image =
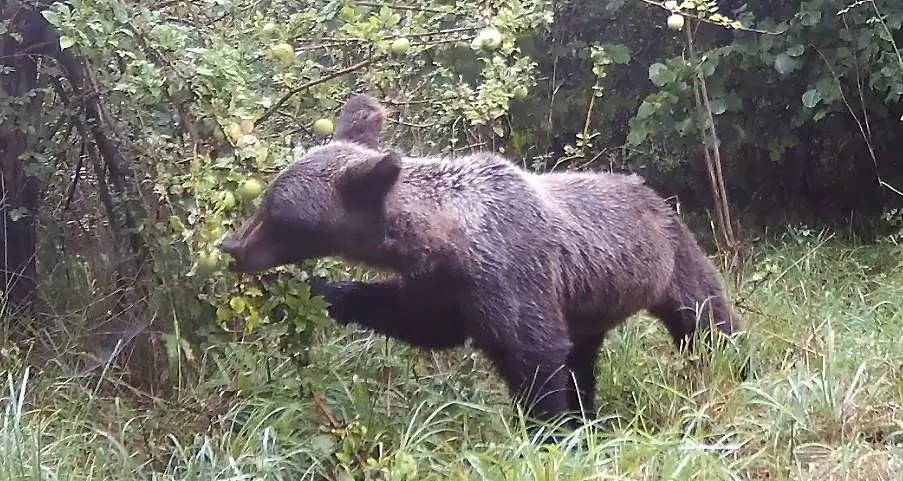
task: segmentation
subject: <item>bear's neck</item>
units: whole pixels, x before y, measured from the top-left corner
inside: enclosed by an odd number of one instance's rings
[[[379,235],[371,240],[358,239],[358,243],[347,252],[343,253],[346,258],[379,270],[388,271],[409,279],[420,278],[440,273],[439,271],[453,269],[455,253],[461,247],[463,238],[461,222],[434,204],[423,201],[424,197],[419,197],[420,202],[404,200],[419,198],[409,192],[402,195],[389,195],[383,226]]]

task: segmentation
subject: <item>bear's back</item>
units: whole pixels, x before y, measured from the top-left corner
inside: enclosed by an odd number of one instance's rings
[[[673,212],[664,200],[654,191],[646,185],[642,177],[634,175],[580,172],[561,172],[536,175],[538,185],[571,216],[585,226],[595,226],[608,232],[612,232],[615,225],[623,225],[623,221],[632,224],[644,224],[651,229],[670,224]]]
[[[402,176],[401,188],[395,192],[395,203],[404,205],[407,211],[415,210],[423,216],[431,216],[434,221],[454,222],[468,236],[481,235],[500,227],[497,223],[499,216],[514,212],[529,214],[521,209],[527,204],[539,204],[539,197],[526,180],[525,173],[504,158],[492,153],[477,153],[455,158],[431,157],[406,158]]]
[[[640,176],[603,173],[562,172],[536,175],[536,182],[564,212],[560,237],[561,265],[566,300],[571,314],[577,316],[608,312],[614,318],[628,315],[645,306],[650,300],[660,298],[673,272],[675,239],[680,231],[674,213],[663,199],[644,183]]]
[[[613,316],[627,315],[643,307],[650,299],[659,297],[673,270],[673,213],[668,205],[638,177],[613,174],[568,172],[533,175],[494,153],[480,153],[453,159],[424,157],[405,159],[401,185],[391,196],[399,244],[419,260],[408,267],[437,265],[435,259],[453,259],[465,271],[478,277],[487,275],[486,269],[503,267],[508,278],[522,278],[549,285],[571,314],[609,312]]]

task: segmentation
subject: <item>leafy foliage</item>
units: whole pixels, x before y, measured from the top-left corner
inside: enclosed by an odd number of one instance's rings
[[[426,357],[403,345],[343,328],[318,337],[311,354],[318,360],[301,380],[284,356],[252,343],[222,343],[207,350],[200,361],[206,376],[186,384],[178,394],[148,403],[130,396],[114,396],[96,388],[118,381],[113,373],[94,379],[75,377],[55,367],[28,370],[2,362],[18,355],[0,352],[5,389],[0,397],[0,477],[37,481],[50,476],[72,479],[149,479],[193,480],[242,477],[281,480],[351,479],[442,480],[573,480],[597,478],[651,480],[766,478],[786,480],[861,479],[894,479],[902,463],[903,389],[899,332],[903,328],[901,250],[887,246],[850,247],[824,231],[798,226],[782,231],[779,245],[761,247],[748,277],[735,291],[752,307],[746,318],[757,326],[752,339],[759,375],[745,384],[735,384],[725,364],[702,370],[672,349],[664,329],[638,318],[615,332],[603,348],[599,367],[601,414],[617,418],[613,429],[592,425],[550,450],[532,446],[484,360],[467,350]],[[310,381],[320,397],[298,396],[298,384]]]
[[[75,349],[92,351],[79,357],[79,372],[107,372],[122,353],[118,344],[165,344],[164,359],[136,355],[130,372],[162,370],[178,378],[178,387],[203,385],[178,399],[207,413],[212,403],[241,428],[236,438],[219,424],[221,437],[214,448],[199,434],[197,446],[142,446],[157,460],[185,452],[172,477],[213,476],[233,471],[261,473],[286,459],[325,463],[333,474],[365,472],[374,477],[414,479],[437,463],[436,456],[457,457],[456,443],[470,448],[463,460],[438,461],[448,473],[499,471],[522,477],[546,459],[528,452],[531,462],[500,462],[513,454],[484,439],[513,440],[502,421],[443,438],[439,428],[413,426],[418,419],[461,423],[462,407],[438,404],[438,392],[494,403],[497,387],[449,370],[426,381],[412,373],[420,359],[395,345],[383,350],[367,339],[340,336],[325,317],[322,299],[310,298],[309,274],[365,278],[372,273],[330,259],[239,277],[225,270],[216,245],[229,229],[260,202],[260,187],[305,148],[327,139],[337,109],[351,91],[370,90],[393,109],[387,134],[401,150],[454,155],[474,149],[498,150],[536,170],[593,168],[640,171],[666,195],[678,194],[683,212],[709,207],[709,179],[702,148],[719,149],[733,203],[756,220],[804,216],[825,223],[841,215],[880,223],[900,242],[900,185],[903,185],[903,5],[898,0],[741,1],[570,0],[565,2],[417,0],[412,2],[243,0],[136,2],[130,0],[0,1],[0,138],[2,151],[4,254],[37,260],[43,312],[11,313],[4,304],[3,339],[24,332],[26,323],[46,329],[27,343],[0,346],[0,371],[22,372],[26,353],[41,351],[62,365],[60,353]],[[709,416],[729,422],[721,434],[748,433],[775,469],[790,471],[776,447],[794,441],[800,429],[809,441],[831,444],[847,407],[836,394],[867,397],[875,411],[891,409],[900,384],[890,374],[879,379],[875,393],[861,391],[862,374],[847,353],[880,347],[870,363],[896,365],[883,330],[900,318],[883,299],[867,304],[856,284],[866,280],[828,277],[835,267],[810,261],[822,245],[807,228],[782,241],[807,252],[773,251],[754,267],[749,281],[769,294],[752,297],[772,310],[799,318],[800,305],[811,322],[774,326],[773,340],[759,344],[783,378],[757,386],[746,417],[705,411],[737,400],[722,392],[651,389],[642,374],[606,367],[609,401],[626,409],[639,402],[656,407],[638,418],[637,425],[661,428],[668,440],[660,444],[627,436],[600,449],[592,463],[558,465],[570,474],[612,461],[613,470],[650,476],[640,461],[664,451],[665,459],[655,466],[662,475],[738,468],[739,452],[689,458],[663,446],[699,445],[709,433],[686,435],[685,422],[711,431]],[[629,347],[612,366],[659,366],[648,331],[627,330],[619,345]],[[296,404],[298,391],[325,392],[347,422],[295,433],[328,415]],[[827,343],[837,326],[818,324],[837,316],[841,301],[858,302],[856,318],[842,328],[857,331],[841,353]],[[116,440],[92,458],[114,478],[138,472]],[[894,280],[884,276],[880,260],[844,265],[844,270],[879,279],[869,286],[893,298]],[[277,411],[285,415],[269,427],[302,446],[276,461],[270,438],[255,431]],[[891,413],[873,424],[861,413],[858,435],[879,437],[889,422],[900,424]],[[811,354],[833,368],[839,355],[845,379],[834,372],[797,372],[797,363],[809,363]],[[65,452],[54,461],[70,472],[90,472],[79,453]],[[26,417],[14,391],[1,403],[15,413],[0,435]],[[65,440],[69,429],[86,439],[109,427],[53,425]],[[452,357],[456,371],[480,372],[473,356]],[[235,438],[261,449],[236,462]],[[761,405],[784,424],[769,423],[763,440]],[[73,404],[91,406],[100,380]],[[92,337],[112,323],[120,330],[99,342]],[[129,421],[118,427],[122,438],[137,443]],[[684,414],[684,400],[703,398],[696,412]],[[401,419],[419,407],[412,398],[435,411]],[[700,78],[706,87],[704,103],[693,97]],[[799,268],[811,279],[781,280]],[[34,415],[35,422],[61,423],[56,416]],[[117,422],[131,415],[111,403]],[[806,350],[777,347],[792,338]],[[45,454],[37,444],[25,465]],[[16,251],[15,239],[38,249]],[[101,360],[82,370],[82,357]],[[171,381],[141,389],[156,393]],[[392,419],[381,431],[373,418]],[[0,473],[13,472],[5,456]]]
[[[506,114],[516,87],[533,85],[534,63],[515,45],[519,36],[547,25],[553,17],[545,2],[446,5],[442,2],[422,2],[399,7],[333,2],[296,11],[289,3],[223,2],[174,3],[160,9],[117,1],[57,3],[43,14],[60,33],[60,48],[78,50],[94,68],[119,129],[128,132],[128,144],[140,154],[135,160],[149,195],[162,207],[166,220],[148,220],[146,238],[166,243],[176,239],[184,275],[199,279],[199,299],[215,308],[216,318],[223,326],[239,321],[246,333],[276,316],[291,320],[288,329],[296,340],[322,317],[322,303],[308,299],[304,270],[283,267],[274,282],[243,278],[223,271],[224,262],[215,246],[229,228],[259,201],[237,191],[249,179],[263,181],[291,161],[292,147],[320,141],[312,125],[320,118],[330,118],[352,88],[381,92],[399,112],[394,137],[419,149],[447,152],[462,142],[473,142],[481,125],[503,136],[500,120]],[[495,49],[469,48],[469,40],[486,28],[496,29],[502,40]],[[407,39],[404,50],[392,50],[394,40]]]

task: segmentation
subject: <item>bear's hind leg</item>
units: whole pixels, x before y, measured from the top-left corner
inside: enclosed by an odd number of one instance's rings
[[[699,247],[693,235],[685,225],[675,218],[671,227],[674,231],[673,247],[674,251],[674,266],[662,299],[658,300],[648,311],[663,321],[678,348],[685,347],[693,351],[691,338],[698,329],[705,329],[711,342],[712,326],[728,336],[743,328],[734,317],[725,294],[722,278],[711,261]]]
[[[692,352],[696,349],[694,338],[699,330],[704,331],[707,343],[713,341],[713,333],[710,327],[713,324],[718,326],[718,317],[717,310],[708,305],[713,299],[703,299],[698,302],[681,303],[675,302],[664,302],[652,307],[648,312],[660,320],[666,328],[677,350]]]
[[[651,314],[662,321],[678,349],[692,352],[696,349],[694,336],[701,330],[704,335],[702,340],[711,347],[715,345],[719,332],[729,336],[743,330],[742,326],[735,317],[728,303],[720,276],[704,254],[690,238],[676,250],[675,267],[664,297],[648,309]],[[741,379],[746,379],[748,374],[748,362],[744,362],[739,370]]]
[[[316,279],[311,281],[311,294],[324,297],[329,305],[329,316],[341,324],[353,323],[415,346],[427,349],[447,349],[463,345],[468,336],[459,310],[451,302],[419,291],[413,292],[404,288],[398,280],[371,283],[352,281],[331,283]]]

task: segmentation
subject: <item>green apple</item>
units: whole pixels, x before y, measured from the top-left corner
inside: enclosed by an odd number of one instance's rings
[[[407,53],[411,45],[410,39],[404,37],[400,37],[393,40],[390,46],[390,50],[392,54],[401,56]]]
[[[240,125],[235,122],[231,122],[226,129],[226,133],[227,135],[233,143],[237,143],[241,138],[244,134]]]
[[[223,210],[226,211],[230,210],[235,207],[236,203],[236,199],[233,193],[228,191],[224,191],[220,195],[219,203]]]
[[[668,16],[667,25],[669,29],[676,30],[681,30],[684,25],[684,17],[680,14],[675,13]]]
[[[291,65],[295,60],[295,55],[294,50],[290,44],[284,42],[273,45],[270,49],[270,53],[277,59],[285,65]]]
[[[203,275],[208,275],[213,272],[219,267],[220,260],[219,253],[212,251],[207,251],[200,253],[197,259],[197,272]]]
[[[314,122],[312,128],[313,131],[316,135],[325,137],[326,136],[331,135],[334,129],[334,126],[332,121],[326,118],[321,118]]]
[[[500,46],[502,39],[501,33],[495,28],[491,27],[483,30],[480,34],[483,38],[482,46],[485,50],[494,51]]]
[[[236,192],[239,198],[246,202],[253,200],[259,196],[263,190],[263,186],[261,182],[253,178],[245,181],[239,186]]]

